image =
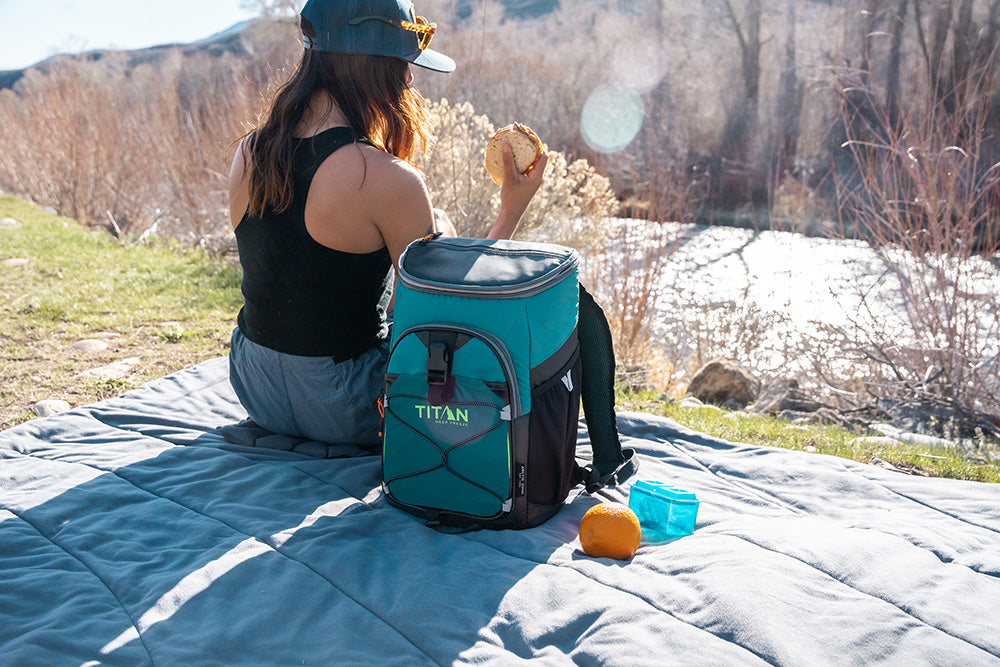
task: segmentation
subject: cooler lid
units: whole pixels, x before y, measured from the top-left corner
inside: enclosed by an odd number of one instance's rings
[[[576,250],[560,245],[519,241],[439,237],[415,241],[405,249],[399,261],[400,281],[406,286],[421,291],[465,294],[469,296],[520,297],[539,292],[560,281],[577,269],[579,258]]]

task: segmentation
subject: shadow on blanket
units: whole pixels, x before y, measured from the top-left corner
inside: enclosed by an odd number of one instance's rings
[[[628,563],[584,557],[575,540],[579,519],[598,499],[575,493],[559,515],[537,529],[446,535],[389,506],[378,492],[380,460],[375,456],[323,459],[234,437],[232,430],[245,416],[229,389],[224,360],[215,360],[149,384],[124,396],[0,433],[0,651],[11,664],[413,664],[498,663],[534,658],[554,663],[623,664],[809,664],[891,662],[1000,664],[1000,630],[996,621],[1000,587],[1000,486],[914,478],[829,457],[725,443],[647,415],[621,415],[620,431],[642,457],[642,474],[697,491],[703,502],[695,535],[662,545],[644,544]],[[625,487],[609,491],[618,500],[628,497]]]
[[[423,662],[432,658],[407,636],[430,640],[438,633],[444,604],[449,632],[472,637],[489,622],[506,594],[538,564],[517,558],[493,569],[489,546],[464,544],[459,548],[442,548],[441,537],[402,516],[379,516],[381,501],[362,502],[316,471],[284,461],[254,461],[216,449],[188,447],[171,449],[80,481],[38,505],[18,507],[8,521],[0,522],[5,541],[0,551],[4,601],[17,600],[17,610],[0,603],[6,621],[0,631],[0,650],[16,664],[61,664],[69,657],[111,664],[204,664],[205,660],[234,664],[294,664],[306,656],[322,656],[318,663],[366,664],[375,654]],[[429,595],[442,597],[422,610],[415,604]],[[37,461],[14,461],[37,469],[48,467]]]

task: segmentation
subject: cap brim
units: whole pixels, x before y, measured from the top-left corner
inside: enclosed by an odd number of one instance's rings
[[[456,67],[455,61],[451,58],[437,51],[427,49],[419,52],[415,58],[408,60],[413,64],[428,69],[440,72],[447,73],[453,72]]]

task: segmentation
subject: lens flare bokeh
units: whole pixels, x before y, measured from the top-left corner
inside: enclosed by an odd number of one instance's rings
[[[603,153],[613,153],[623,149],[633,141],[642,126],[645,114],[645,108],[640,94],[630,87],[616,84],[605,84],[595,89],[589,96],[582,109],[580,123],[582,137],[592,150]]]
[[[648,92],[657,86],[667,73],[668,69],[667,55],[660,39],[652,36],[636,36],[633,40],[623,41],[612,55],[612,66],[618,81],[639,93]]]

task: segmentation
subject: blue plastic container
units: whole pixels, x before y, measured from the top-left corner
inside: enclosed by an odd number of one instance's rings
[[[700,502],[694,493],[660,482],[648,480],[639,480],[631,485],[628,504],[640,521],[643,539],[648,542],[659,542],[679,538],[693,533]]]

